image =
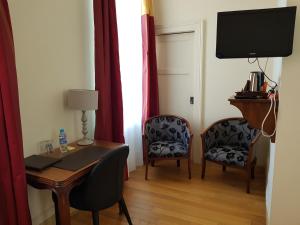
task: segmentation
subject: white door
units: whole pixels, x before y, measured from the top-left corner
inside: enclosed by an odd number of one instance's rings
[[[157,42],[157,57],[158,73],[160,114],[174,114],[185,118],[190,122],[194,135],[193,148],[193,161],[200,162],[200,139],[199,135],[201,118],[201,102],[200,65],[200,42],[198,33],[190,27],[167,28],[161,29],[157,29],[156,44]]]

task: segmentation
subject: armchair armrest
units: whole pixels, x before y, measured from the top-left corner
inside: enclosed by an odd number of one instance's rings
[[[202,150],[203,156],[204,158],[204,154],[206,150],[207,145],[206,140],[206,135],[208,134],[209,130],[215,127],[220,121],[218,121],[214,123],[207,128],[200,134],[202,141]],[[215,140],[210,140],[214,143],[215,143]]]
[[[190,137],[188,145],[188,154],[191,155],[192,149],[192,143],[194,135],[193,133],[190,133]]]

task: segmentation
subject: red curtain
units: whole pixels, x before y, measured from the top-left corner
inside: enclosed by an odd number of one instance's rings
[[[155,34],[154,18],[152,15],[152,0],[144,0],[143,3],[142,28],[143,57],[143,101],[142,120],[143,122],[150,117],[155,116],[159,114],[159,106],[158,83],[157,66],[156,57]]]
[[[27,225],[31,224],[30,212],[29,211],[27,195],[27,189],[23,156],[21,127],[19,107],[18,96],[17,75],[16,70],[13,39],[7,0],[0,0],[0,225]]]
[[[142,11],[142,32],[143,54],[143,84],[142,90],[143,94],[142,101],[142,124],[149,118],[153,116],[159,115],[159,101],[158,82],[157,67],[156,56],[155,35],[155,31],[154,18],[152,14],[152,0],[143,0]],[[145,150],[144,153],[144,163],[145,161]]]
[[[95,40],[95,89],[99,91],[99,110],[96,111],[96,116],[95,139],[102,140],[112,141],[121,143],[125,142],[124,138],[123,121],[123,113],[122,92],[120,70],[119,56],[118,37],[116,13],[115,0],[94,0],[94,18]],[[126,168],[126,178],[128,177],[127,170],[127,165]]]

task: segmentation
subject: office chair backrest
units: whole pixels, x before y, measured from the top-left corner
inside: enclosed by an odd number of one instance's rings
[[[82,185],[82,190],[84,197],[85,202],[87,202],[90,207],[98,210],[110,207],[117,202],[122,198],[123,185],[124,179],[124,169],[125,165],[129,152],[129,146],[124,146],[115,150],[111,150],[92,170]]]

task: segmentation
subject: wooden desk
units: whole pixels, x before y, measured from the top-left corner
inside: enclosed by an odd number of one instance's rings
[[[70,171],[57,168],[53,167],[49,167],[49,168],[40,172],[35,171],[31,170],[26,170],[27,183],[32,186],[38,189],[48,189],[55,193],[54,197],[55,199],[55,208],[56,224],[61,225],[70,225],[69,193],[73,187],[79,184],[92,168],[95,164],[99,162],[98,160],[76,171]],[[94,146],[103,147],[109,149],[113,149],[118,148],[124,145],[124,144],[103,141],[95,141]],[[59,149],[55,149],[53,153],[47,155],[53,157],[57,157],[59,158],[63,156]],[[87,146],[79,146],[75,143],[69,145],[76,147],[75,151],[83,148]]]

